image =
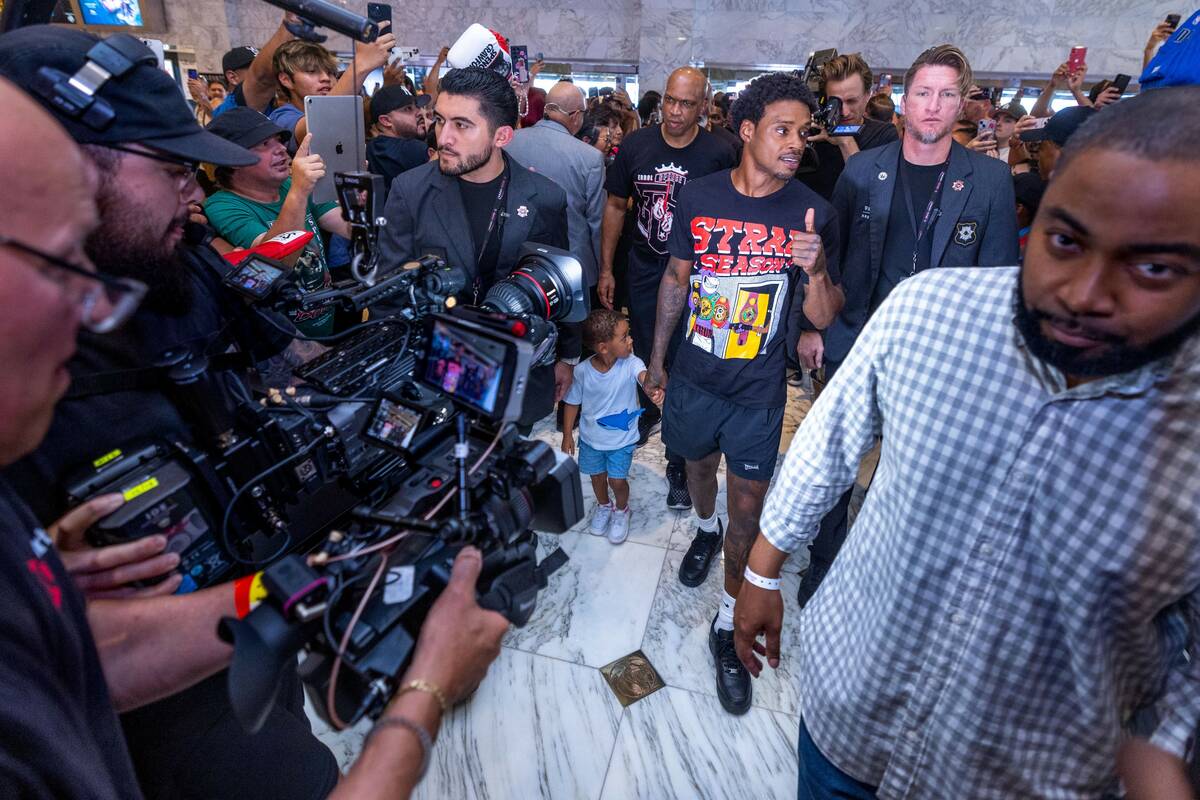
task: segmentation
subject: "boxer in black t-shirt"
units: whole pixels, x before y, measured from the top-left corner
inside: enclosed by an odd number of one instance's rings
[[[686,183],[733,166],[737,157],[732,147],[697,124],[708,103],[707,80],[699,70],[689,67],[675,70],[669,77],[663,101],[663,124],[636,131],[623,141],[613,164],[608,170],[605,187],[609,195],[602,225],[602,256],[597,291],[602,303],[612,309],[615,286],[613,262],[630,198],[634,198],[631,212],[635,219],[628,271],[630,318],[635,353],[645,361],[649,358],[655,326],[658,287],[669,258],[668,241],[677,219],[676,205],[680,190]],[[667,448],[668,508],[684,511],[692,506],[683,468],[683,458]],[[641,403],[645,410],[639,425],[645,438],[657,422],[659,411],[645,396]],[[677,345],[672,345],[666,356],[668,363]]]
[[[689,587],[702,585],[724,538],[724,596],[708,637],[715,663],[718,697],[727,712],[745,714],[751,703],[750,678],[733,648],[733,610],[769,483],[777,460],[786,394],[785,383],[787,328],[792,302],[800,302],[806,319],[818,329],[830,324],[843,304],[838,271],[840,240],[835,212],[827,202],[793,178],[805,149],[816,101],[802,79],[781,72],[756,79],[732,106],[733,123],[745,143],[739,166],[687,184],[679,194],[669,244],[670,259],[658,293],[657,321],[646,391],[667,385],[665,362],[670,340],[679,332],[683,338],[671,368],[663,414],[663,436],[667,446],[687,459],[687,477],[698,519],[698,531],[680,566],[680,581]],[[726,458],[729,522],[727,535],[716,515],[717,471],[722,455]]]

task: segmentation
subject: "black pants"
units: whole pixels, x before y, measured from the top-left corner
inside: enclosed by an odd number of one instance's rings
[[[848,533],[848,510],[853,491],[852,487],[841,496],[836,504],[822,519],[818,535],[811,544],[809,569],[813,576],[811,579],[819,583],[842,547]],[[840,362],[826,361],[824,366],[826,381],[832,380],[834,374],[840,366]]]
[[[147,800],[210,800],[214,798],[254,798],[258,800],[320,800],[332,792],[340,775],[333,753],[314,736],[305,713],[302,688],[294,664],[281,673],[278,697],[262,729],[255,735],[245,731],[235,717],[228,697],[228,672],[220,672],[183,692],[123,715],[121,720],[141,787]]]
[[[638,262],[637,257],[631,256],[628,279],[629,291],[630,328],[633,341],[635,354],[649,366],[652,351],[657,313],[658,288],[666,265],[656,267]],[[669,343],[665,364],[668,371],[682,339],[681,326],[677,325]],[[660,410],[639,387],[639,401],[649,419],[658,419],[661,415]],[[666,455],[668,465],[682,469],[686,463],[683,457],[667,448]]]

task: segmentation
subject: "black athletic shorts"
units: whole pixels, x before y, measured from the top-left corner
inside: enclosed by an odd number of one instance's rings
[[[703,391],[677,378],[670,378],[663,409],[662,436],[667,447],[691,461],[699,460],[719,450],[725,457],[728,469],[742,479],[767,481],[771,479],[776,465],[783,424],[784,407],[768,408],[750,408],[726,400]]]

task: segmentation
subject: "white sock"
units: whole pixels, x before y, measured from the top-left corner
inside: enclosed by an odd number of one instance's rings
[[[714,630],[721,631],[732,631],[734,628],[734,612],[736,599],[723,590],[721,602],[717,617],[714,623]]]
[[[702,518],[698,513],[696,514],[699,530],[709,533],[715,533],[719,531],[718,522],[718,515],[715,508],[710,518]]]

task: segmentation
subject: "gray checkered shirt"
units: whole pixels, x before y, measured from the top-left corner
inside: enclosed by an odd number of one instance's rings
[[[1141,369],[1068,389],[1063,376],[1028,353],[1012,321],[1016,268],[932,270],[905,281],[874,314],[853,349],[801,426],[762,515],[761,528],[773,546],[790,553],[810,542],[824,513],[854,481],[860,458],[882,437],[881,461],[864,505],[826,580],[801,617],[799,659],[803,716],[818,747],[838,766],[890,798],[1093,798],[1116,790],[1114,755],[1134,713],[1151,706],[1161,715],[1151,741],[1181,756],[1200,714],[1200,657],[1200,513],[1200,337],[1192,337],[1177,354]]]

